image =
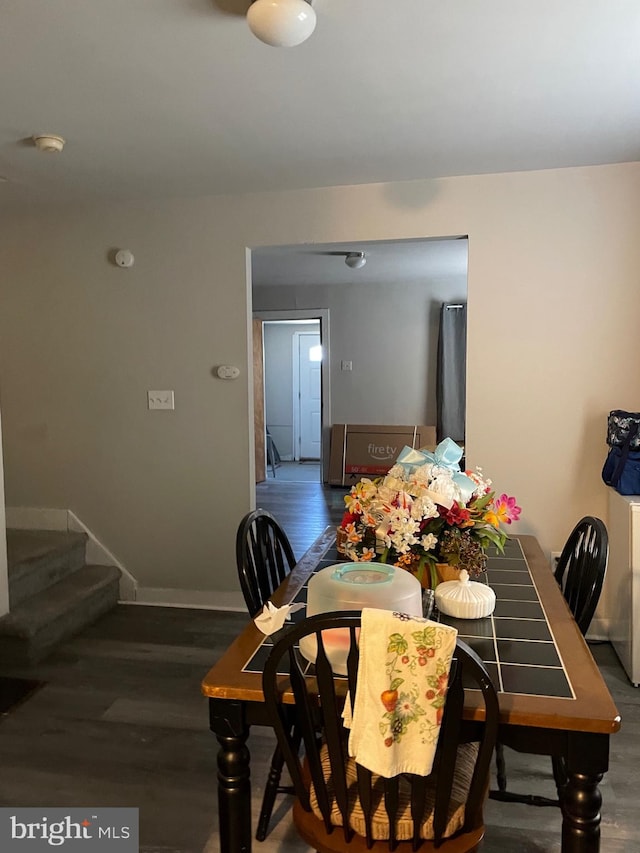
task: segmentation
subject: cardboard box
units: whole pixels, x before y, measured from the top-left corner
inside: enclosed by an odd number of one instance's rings
[[[361,425],[345,424],[333,424],[331,434],[329,481],[330,485],[351,486],[363,477],[376,477],[386,474],[405,445],[414,448],[434,449],[436,444],[436,426]]]

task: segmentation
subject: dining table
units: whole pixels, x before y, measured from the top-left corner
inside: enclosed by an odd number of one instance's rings
[[[458,629],[458,636],[480,655],[498,691],[500,714],[499,741],[520,752],[564,759],[568,781],[561,793],[561,827],[558,813],[562,853],[599,853],[602,796],[598,787],[608,769],[610,736],[620,729],[620,716],[600,672],[556,582],[549,563],[535,537],[522,535],[509,538],[502,553],[490,552],[484,579],[496,593],[496,608],[489,618],[465,620],[434,615]],[[210,728],[218,740],[218,813],[221,850],[225,853],[249,853],[252,847],[250,757],[247,741],[251,726],[268,724],[262,689],[262,671],[275,637],[265,636],[251,620],[205,676],[200,689],[208,699]],[[335,528],[327,527],[272,596],[274,606],[306,601],[307,583],[314,572],[343,560],[336,550]],[[464,721],[470,727],[482,725],[483,709],[478,692],[469,689],[465,692]],[[304,606],[290,617],[296,621],[305,617]]]

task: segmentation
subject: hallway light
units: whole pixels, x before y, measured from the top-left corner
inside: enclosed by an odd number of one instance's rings
[[[364,252],[351,252],[346,254],[345,260],[345,264],[349,267],[353,269],[359,269],[363,267],[366,263],[366,257]]]

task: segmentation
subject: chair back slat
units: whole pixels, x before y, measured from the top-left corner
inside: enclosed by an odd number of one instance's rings
[[[411,776],[411,783],[413,788],[411,800],[411,814],[413,822],[413,827],[412,846],[413,850],[417,850],[421,842],[420,830],[425,817],[426,807],[427,777]]]
[[[365,837],[368,848],[373,844],[372,817],[374,811],[372,781],[373,777],[371,771],[357,763],[356,768],[358,797],[362,806],[365,824]]]
[[[342,703],[337,701],[333,668],[326,653],[321,632],[317,632],[316,636],[317,652],[315,664],[315,674],[322,711],[324,738],[329,761],[335,803],[341,815],[345,840],[349,841],[352,834],[349,827],[349,808],[347,788],[345,752],[345,735],[341,720]]]
[[[251,616],[256,615],[293,568],[296,562],[293,551],[286,535],[274,516],[265,510],[257,509],[244,517],[240,523],[236,536],[236,561],[240,584],[247,608]]]
[[[464,830],[468,831],[477,826],[482,817],[482,808],[486,795],[492,757],[498,734],[499,712],[499,703],[496,690],[480,659],[472,649],[465,647],[466,654],[462,661],[462,678],[472,678],[476,686],[480,689],[485,708],[485,718],[483,736],[480,742],[465,809],[465,819]],[[464,645],[459,641],[458,645]]]
[[[464,816],[464,831],[476,831],[482,824],[482,806],[486,794],[490,762],[497,735],[498,703],[496,691],[479,657],[461,641],[457,643],[450,671],[448,688],[432,773],[427,777],[404,774],[389,778],[377,777],[347,756],[347,732],[342,728],[341,708],[347,686],[354,697],[357,686],[357,632],[361,617],[360,612],[341,612],[315,615],[293,626],[274,645],[264,669],[263,687],[267,708],[296,790],[302,779],[306,794],[299,797],[302,808],[309,813],[314,810],[327,835],[340,824],[346,850],[356,834],[364,837],[368,848],[374,843],[374,822],[379,831],[381,815],[386,815],[387,845],[390,852],[398,846],[401,825],[403,838],[410,838],[412,849],[419,850],[422,844],[421,829],[428,817],[433,799],[434,847],[445,844],[456,764],[461,744],[471,740],[479,743],[471,778]],[[347,633],[350,643],[346,680],[337,679],[323,641],[327,632],[338,627]],[[287,686],[293,692],[298,719],[297,726],[304,740],[304,769],[298,750],[290,747],[291,731],[278,709]],[[478,688],[485,703],[485,723],[466,724],[463,719],[465,685]],[[297,647],[301,638],[313,634],[317,647],[315,666],[308,672],[299,662]],[[289,682],[278,674],[282,657],[289,656]],[[353,822],[356,811],[359,815],[356,829]]]
[[[456,765],[457,752],[460,740],[460,732],[464,702],[464,690],[462,684],[462,669],[455,654],[451,664],[439,740],[434,761],[438,782],[435,794],[434,817],[434,840],[436,845],[445,833]]]
[[[608,556],[608,536],[604,523],[598,518],[587,516],[580,520],[571,533],[563,549],[554,574],[570,609],[583,635],[587,632],[599,600],[606,571]]]
[[[287,712],[291,709],[279,701],[279,688],[277,672],[274,668],[269,684],[264,684],[265,698],[270,714],[270,721],[275,733],[291,778],[296,794],[305,809],[309,808],[308,788],[303,777],[302,766],[298,760],[301,737],[306,744],[308,734],[303,731],[304,726],[297,727],[294,737],[291,733],[291,715]],[[305,684],[305,678],[295,648],[287,649],[288,666],[291,684]],[[308,713],[301,715],[301,721],[307,719]],[[305,701],[310,702],[309,696]]]
[[[399,778],[398,776],[383,780],[385,810],[388,818],[389,826],[389,849],[394,850],[397,844],[397,827],[399,800]]]

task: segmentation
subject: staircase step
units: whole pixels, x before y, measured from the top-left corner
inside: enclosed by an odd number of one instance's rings
[[[116,605],[118,598],[120,570],[112,566],[86,566],[65,577],[12,609],[10,613],[0,619],[0,663],[22,666],[36,663],[52,651],[55,646],[76,633]]]
[[[7,529],[7,546],[9,593],[10,608],[12,609],[28,598],[41,592],[84,565],[87,538],[86,534],[62,531]]]

